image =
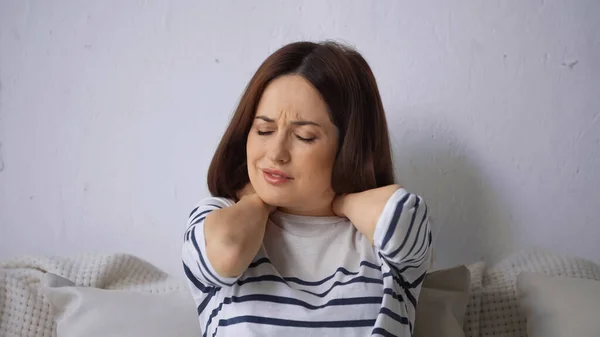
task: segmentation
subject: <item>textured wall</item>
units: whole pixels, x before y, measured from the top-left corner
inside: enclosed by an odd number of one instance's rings
[[[436,240],[438,267],[482,259],[494,260],[513,250],[529,247],[543,247],[600,261],[600,19],[600,1],[306,1],[222,2],[182,1],[61,1],[57,2],[2,0],[0,8],[0,259],[23,253],[61,254],[122,251],[140,255],[168,270],[179,272],[180,244],[187,214],[198,199],[206,195],[205,174],[212,154],[240,94],[256,67],[268,54],[286,42],[301,39],[341,39],[357,47],[370,62],[378,80],[389,119],[400,182],[428,199],[439,232]]]

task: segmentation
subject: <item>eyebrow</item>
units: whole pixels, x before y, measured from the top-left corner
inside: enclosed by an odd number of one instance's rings
[[[290,123],[298,126],[311,125],[313,125],[318,127],[322,127],[319,124],[311,121],[293,121]],[[262,115],[260,116],[258,116],[254,119],[260,119],[266,122],[272,123],[276,122],[274,120]]]

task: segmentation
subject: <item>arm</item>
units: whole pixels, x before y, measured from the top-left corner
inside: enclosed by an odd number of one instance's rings
[[[425,262],[430,253],[431,237],[427,206],[420,196],[409,193],[398,185],[391,185],[358,193],[339,196],[332,205],[334,212],[340,216],[348,217],[354,225],[378,250],[381,258],[401,273],[407,265],[419,269],[426,266]]]
[[[197,287],[208,285],[220,287],[232,285],[236,280],[247,268],[258,252],[262,243],[268,216],[272,208],[264,203],[256,194],[249,194],[244,196],[235,204],[231,200],[220,198],[209,198],[202,201],[194,210],[190,216],[189,225],[184,237],[183,254],[184,269],[191,282],[197,281],[201,283]]]
[[[335,214],[342,217],[347,217],[357,229],[362,234],[373,244],[373,239],[376,226],[379,218],[383,211],[386,204],[390,198],[401,186],[394,184],[357,193],[353,193],[339,196],[334,200],[332,207]]]
[[[267,221],[269,214],[269,208],[255,193],[244,197],[237,203],[231,207],[218,210],[207,215],[204,227],[204,231],[208,258],[218,274],[227,277],[237,277],[245,271],[258,252],[263,240]]]

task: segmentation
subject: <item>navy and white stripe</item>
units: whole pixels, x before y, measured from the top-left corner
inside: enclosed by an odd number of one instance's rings
[[[193,275],[193,280],[189,280],[197,285],[199,283],[205,286],[221,287],[234,285],[233,284],[237,279],[220,277],[212,267],[207,258],[203,224],[206,217],[209,213],[217,209],[228,207],[234,205],[233,201],[221,198],[213,198],[205,200],[195,207],[189,216],[188,226],[184,234],[183,259],[186,274],[189,279],[189,274]]]
[[[233,205],[233,201],[221,198],[208,198],[199,203],[190,214],[187,229],[184,234],[183,257],[183,268],[196,303],[203,336],[245,336],[284,335],[288,337],[311,335],[346,336],[411,336],[418,296],[427,267],[431,248],[431,237],[427,206],[421,198],[400,188],[388,201],[378,221],[374,235],[374,248],[347,220],[339,226],[323,225],[333,230],[332,235],[340,240],[298,237],[269,223],[274,230],[265,233],[265,244],[243,275],[234,279],[218,276],[207,257],[204,233],[204,220],[211,211]],[[320,252],[317,269],[326,265],[326,273],[315,275],[300,273],[307,268],[299,259],[304,251]],[[268,257],[280,257],[290,255],[296,259],[284,260],[284,270]],[[281,242],[280,253],[274,246],[267,246],[268,235],[279,235],[270,242]],[[290,245],[295,241],[299,247],[295,252]],[[306,221],[319,221],[312,217],[306,217]],[[328,250],[326,245],[335,245],[335,249]]]

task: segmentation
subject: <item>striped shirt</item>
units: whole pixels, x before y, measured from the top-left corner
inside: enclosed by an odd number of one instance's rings
[[[412,336],[417,301],[429,260],[431,240],[427,206],[421,198],[400,188],[388,200],[376,225],[373,245],[344,217],[314,217],[294,215],[276,211],[269,217],[263,242],[259,252],[242,276],[231,278],[222,277],[215,271],[207,257],[203,225],[205,217],[213,210],[231,206],[235,202],[224,198],[206,198],[191,211],[182,249],[183,267],[195,301],[203,336]]]

